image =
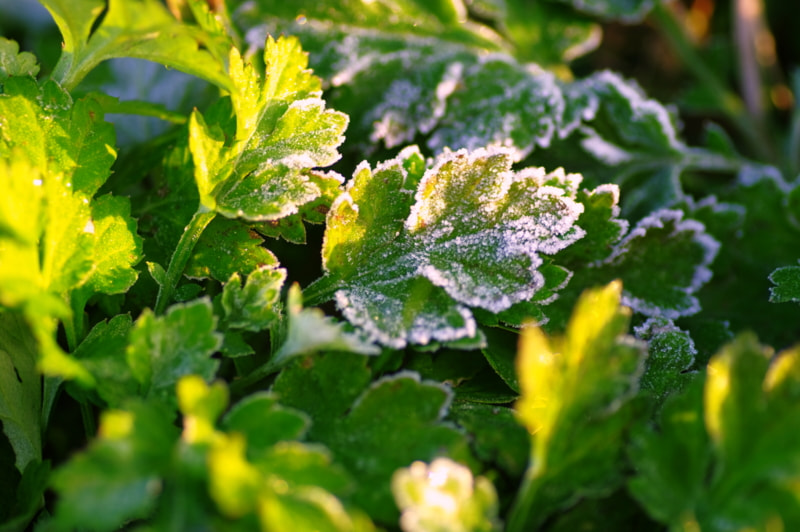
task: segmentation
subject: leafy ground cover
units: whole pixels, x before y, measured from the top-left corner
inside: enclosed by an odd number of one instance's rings
[[[43,0],[39,3],[0,4],[0,420],[0,531],[145,530],[349,531],[800,530],[800,325],[800,105],[793,100],[800,92],[800,42],[781,21],[782,3],[543,0],[357,1]]]

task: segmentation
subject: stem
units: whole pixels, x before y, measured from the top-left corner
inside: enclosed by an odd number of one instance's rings
[[[185,229],[172,256],[164,278],[160,284],[159,290],[154,310],[156,314],[162,314],[172,297],[174,291],[183,273],[196,244],[206,227],[216,216],[215,212],[206,210],[202,205]]]
[[[80,408],[85,434],[87,441],[91,440],[95,435],[97,431],[97,428],[93,412],[88,402],[84,400],[80,402]]]
[[[279,371],[286,362],[286,359],[278,360],[274,357],[245,376],[232,382],[230,386],[231,395],[235,397],[243,393],[248,388],[259,381]]]
[[[756,155],[763,160],[770,161],[775,160],[775,155],[758,125],[747,112],[741,98],[729,89],[709,67],[699,55],[683,29],[669,10],[663,3],[657,2],[652,12],[658,27],[687,67],[715,98],[717,104],[729,118],[738,131],[748,143]]]
[[[335,277],[326,274],[312,283],[303,290],[303,300],[305,306],[316,306],[332,299],[336,291],[342,287],[341,281]]]
[[[60,377],[44,377],[43,382],[42,403],[40,423],[43,431],[45,430],[49,423],[49,419],[60,391],[60,386],[64,379]]]
[[[529,521],[539,485],[532,473],[532,468],[529,466],[511,509],[507,521],[506,532],[524,532],[535,528],[530,525]]]

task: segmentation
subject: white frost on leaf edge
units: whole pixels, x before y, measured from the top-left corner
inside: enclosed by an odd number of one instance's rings
[[[421,378],[420,374],[415,371],[407,370],[402,370],[393,374],[383,376],[373,382],[355,399],[350,408],[351,411],[356,410],[367,396],[374,390],[388,383],[403,379],[408,379],[413,381],[420,385],[437,388],[445,393],[445,399],[437,414],[436,422],[442,421],[448,413],[454,399],[454,393],[450,387],[440,382]]]
[[[675,223],[675,228],[671,236],[683,232],[694,232],[694,240],[704,249],[704,256],[701,264],[696,267],[693,277],[689,285],[684,287],[677,287],[689,297],[691,304],[683,309],[665,309],[640,298],[630,295],[624,288],[621,300],[622,304],[629,307],[638,312],[651,317],[661,317],[673,319],[698,313],[701,309],[699,300],[691,294],[695,292],[712,278],[713,274],[709,266],[716,256],[720,247],[720,243],[705,231],[705,226],[697,220],[683,218],[683,211],[667,209],[662,209],[652,213],[638,222],[635,228],[624,237],[609,256],[601,264],[612,264],[629,250],[629,246],[632,240],[639,237],[644,237],[650,228],[663,228],[665,222],[671,221]]]
[[[403,335],[393,335],[380,328],[377,324],[381,316],[370,316],[362,304],[353,302],[353,293],[361,287],[352,287],[346,290],[338,290],[334,295],[337,307],[348,321],[355,326],[360,328],[366,333],[368,341],[378,343],[394,349],[404,349],[409,343],[417,345],[426,345],[433,341],[444,342],[451,342],[467,338],[475,337],[478,333],[477,325],[472,314],[469,309],[461,305],[455,305],[456,310],[465,322],[465,326],[461,328],[445,327],[441,328],[431,327],[430,322],[426,322],[424,328],[416,324],[421,316],[417,316],[413,323],[403,331]],[[374,290],[370,290],[373,296],[378,295]]]

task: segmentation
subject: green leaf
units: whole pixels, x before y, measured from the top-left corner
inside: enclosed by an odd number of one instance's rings
[[[59,495],[54,515],[54,529],[59,530],[73,530],[88,527],[93,531],[115,530],[130,520],[147,517],[153,510],[163,486],[162,475],[166,471],[178,433],[172,422],[172,416],[157,405],[136,403],[125,410],[107,410],[101,416],[99,436],[89,447],[54,472],[51,484]]]
[[[207,124],[201,113],[195,111],[190,120],[190,145],[195,163],[195,177],[202,206],[232,218],[240,217],[252,221],[274,220],[297,212],[300,206],[321,196],[320,189],[309,176],[309,169],[331,165],[340,157],[336,149],[343,140],[342,134],[348,122],[346,115],[325,108],[325,103],[321,98],[320,81],[307,68],[307,58],[295,38],[282,38],[275,42],[270,38],[263,54],[268,73],[263,78],[251,64],[245,63],[235,48],[231,52],[229,69],[233,87],[231,100],[236,117],[236,129],[232,145],[226,145],[219,124]]]
[[[96,294],[105,294],[109,295],[125,293],[137,280],[139,274],[133,267],[142,259],[142,239],[136,234],[137,226],[130,213],[130,204],[128,198],[115,197],[108,194],[95,199],[91,204],[91,220],[87,227],[91,229],[94,237],[93,247],[95,251],[92,268],[83,285],[72,294],[73,308],[82,309],[90,297]]]
[[[1,81],[13,76],[28,76],[35,77],[38,73],[40,68],[37,60],[35,56],[29,52],[19,52],[19,45],[14,41],[0,36],[0,81]]]
[[[131,371],[126,358],[126,350],[129,344],[129,336],[133,327],[132,318],[128,315],[117,315],[107,321],[103,321],[94,326],[87,336],[72,354],[93,377],[93,387],[101,398],[111,407],[118,408],[122,406],[126,400],[138,396],[140,389],[139,383]]]
[[[162,3],[154,0],[112,0],[107,6],[102,2],[94,0],[42,0],[43,4],[53,16],[65,40],[61,58],[53,71],[53,78],[69,89],[73,88],[102,61],[117,57],[132,57],[154,61],[205,79],[225,89],[231,89],[230,79],[224,73],[222,62],[199,45],[213,42],[212,36],[180,22],[173,17]],[[102,13],[102,20],[94,26]]]
[[[689,334],[676,326],[671,320],[663,318],[650,318],[641,325],[635,328],[636,337],[648,342],[648,355],[645,366],[645,371],[641,378],[641,389],[649,391],[660,404],[672,393],[679,393],[695,376],[686,372],[694,365],[697,352],[694,342]]]
[[[344,180],[340,175],[333,172],[324,173],[320,172],[310,172],[307,177],[320,188],[320,197],[299,207],[298,213],[275,220],[254,224],[254,228],[260,233],[273,238],[281,237],[291,243],[306,244],[306,231],[303,221],[315,224],[321,224],[325,222],[326,216],[333,202],[342,191],[341,186]]]
[[[241,520],[256,514],[264,529],[281,529],[307,525],[319,530],[356,531],[355,521],[363,521],[355,513],[348,511],[336,496],[349,490],[351,483],[349,476],[331,461],[330,455],[324,449],[282,439],[304,433],[309,423],[309,419],[299,412],[275,404],[275,397],[267,394],[254,395],[235,406],[222,423],[233,432],[221,433],[213,425],[228,403],[227,388],[219,382],[209,386],[198,375],[180,379],[177,393],[185,421],[183,438],[204,454],[207,466],[208,492],[225,518]]]
[[[508,531],[531,530],[554,512],[571,504],[578,497],[606,493],[620,483],[623,457],[622,435],[631,417],[630,400],[636,392],[645,356],[643,347],[626,335],[630,311],[621,305],[622,285],[616,282],[605,287],[585,292],[578,302],[564,338],[547,338],[539,328],[524,328],[517,365],[522,395],[516,406],[520,419],[533,437],[529,468],[509,518]]]
[[[483,462],[495,465],[513,478],[521,478],[527,466],[530,453],[530,435],[520,424],[512,409],[505,406],[456,401],[451,407],[449,415],[471,435],[471,446],[476,456]]]
[[[16,488],[16,499],[11,509],[13,513],[11,518],[3,521],[0,525],[0,532],[13,532],[25,529],[41,509],[44,499],[44,495],[47,488],[51,469],[50,462],[30,461],[26,467]]]
[[[627,23],[635,23],[641,21],[647,14],[658,0],[558,0],[564,3],[568,4],[580,11],[597,16],[603,19],[621,21]]]
[[[600,43],[602,32],[600,26],[589,19],[577,16],[574,12],[553,2],[527,2],[523,0],[507,0],[501,22],[503,28],[515,45],[515,55],[522,61],[535,62],[543,66],[555,66],[575,59],[594,50]]]
[[[261,456],[279,441],[301,440],[308,431],[312,421],[305,413],[279,404],[276,396],[265,392],[252,394],[235,404],[222,420],[222,426],[226,431],[241,433],[245,438],[248,445],[248,454],[251,459]]]
[[[232,275],[249,272],[261,268],[277,268],[278,260],[269,250],[262,246],[264,240],[255,231],[239,221],[222,218],[215,218],[206,228],[194,249],[183,275],[193,279],[212,278],[222,282],[227,281]]]
[[[257,332],[266,329],[272,325],[281,315],[279,303],[280,295],[286,276],[285,270],[266,267],[261,267],[250,272],[244,286],[238,273],[233,274],[224,286],[220,300],[224,313],[224,323],[227,327]]]
[[[418,461],[405,468],[398,469],[392,477],[392,490],[397,504],[401,511],[400,526],[405,532],[444,532],[452,530],[466,530],[488,532],[500,529],[497,494],[491,482],[485,477],[474,477],[468,468],[447,458],[438,458],[429,464]]]
[[[205,299],[199,299],[190,303],[173,305],[164,316],[156,317],[150,310],[145,310],[136,322],[131,332],[126,355],[131,372],[139,383],[141,397],[154,397],[172,404],[175,385],[182,376],[195,373],[210,382],[215,376],[219,362],[211,357],[222,344],[222,336],[215,331],[216,319],[213,314],[211,303]]]
[[[0,300],[4,305],[15,307],[27,305],[31,314],[33,308],[51,308],[39,317],[64,319],[68,345],[74,349],[83,335],[83,312],[85,303],[92,295],[100,293],[113,294],[124,292],[134,283],[138,274],[132,267],[141,259],[141,240],[135,235],[136,225],[130,216],[127,200],[107,195],[93,200],[94,195],[110,174],[110,168],[115,159],[113,127],[105,122],[99,104],[89,98],[75,101],[55,83],[47,82],[40,87],[30,78],[10,78],[0,96],[0,114],[5,117],[0,139],[0,172],[6,174],[3,186],[7,192],[28,198],[7,211],[8,215],[0,216],[0,283],[4,287]],[[65,366],[67,359],[53,350],[49,350],[62,362],[43,365],[45,371],[62,372],[65,377],[83,377],[77,365]],[[72,308],[72,317],[62,309],[52,313],[53,303],[42,301],[57,298]],[[36,223],[23,222],[32,216]]]
[[[354,332],[348,332],[342,323],[336,323],[333,318],[325,316],[319,308],[302,308],[302,294],[298,285],[294,284],[290,287],[287,298],[287,322],[285,337],[270,363],[283,363],[293,357],[323,351],[340,351],[357,353],[367,355],[376,355],[380,353],[380,348],[366,341],[358,334]]]
[[[336,301],[346,318],[385,345],[400,348],[409,343],[426,344],[432,340],[445,342],[475,337],[477,332],[473,316],[467,307],[479,307],[496,314],[532,297],[544,286],[544,276],[536,269],[544,262],[540,254],[550,255],[581,238],[585,232],[574,224],[583,208],[573,198],[580,176],[531,168],[512,173],[510,152],[502,149],[444,152],[422,176],[421,157],[415,148],[408,148],[396,158],[379,165],[374,171],[362,163],[346,191],[334,204],[329,212],[322,261],[328,275],[308,291],[315,293],[335,290]]]
[[[370,375],[363,356],[335,353],[318,357],[305,359],[289,366],[280,373],[272,389],[279,396],[281,403],[308,412],[313,422],[308,438],[326,445],[341,464],[358,480],[354,500],[375,519],[388,524],[396,521],[398,515],[389,490],[390,479],[395,470],[417,460],[429,460],[444,453],[462,461],[466,458],[463,435],[442,420],[451,399],[451,392],[444,385],[420,380],[416,374],[405,372],[382,378],[369,385]],[[321,393],[326,401],[318,401]]]
[[[346,0],[334,0],[321,4],[312,0],[301,0],[288,4],[275,0],[257,0],[243,15],[263,23],[265,19],[271,24],[295,22],[294,27],[286,31],[294,35],[296,27],[302,28],[309,21],[318,21],[329,26],[348,26],[357,32],[378,28],[387,33],[408,36],[444,36],[451,40],[487,46],[491,46],[495,38],[488,28],[480,28],[467,22],[465,9],[462,2],[451,0],[438,0],[431,2],[416,0],[361,2],[353,2]]]
[[[38,345],[21,315],[10,311],[1,311],[0,316],[0,419],[5,434],[14,450],[16,469],[23,474],[27,465],[42,459],[42,426],[41,422],[42,396],[42,383],[36,367],[38,355]]]
[[[775,269],[770,275],[769,280],[777,286],[770,288],[770,301],[779,303],[789,301],[796,302],[800,302],[800,267],[796,266],[788,266]]]
[[[445,147],[474,149],[490,145],[505,146],[512,149],[514,161],[524,160],[536,146],[547,147],[560,128],[561,112],[564,106],[562,93],[553,74],[546,72],[539,72],[534,75],[522,68],[509,57],[499,56],[492,59],[486,59],[465,69],[459,80],[457,87],[448,98],[446,111],[427,143],[434,152],[441,152]]]
[[[689,523],[704,530],[761,529],[776,525],[792,530],[800,521],[797,481],[800,476],[798,451],[793,442],[800,417],[797,400],[800,395],[800,352],[796,348],[780,353],[770,361],[772,351],[760,345],[752,334],[743,334],[722,349],[710,361],[704,385],[700,380],[665,405],[658,428],[644,426],[634,433],[631,456],[637,474],[630,482],[631,492],[654,518],[675,527]]]
[[[705,318],[728,321],[732,331],[757,330],[762,341],[775,346],[788,346],[799,340],[796,328],[788,324],[800,323],[800,305],[777,305],[769,301],[771,289],[776,287],[768,278],[776,269],[797,264],[798,256],[796,245],[800,238],[800,231],[794,221],[795,216],[790,197],[797,188],[787,184],[775,167],[749,166],[744,168],[735,181],[720,191],[719,201],[708,205],[698,204],[690,216],[701,221],[721,244],[717,258],[712,265],[713,277],[709,283],[699,294]]]

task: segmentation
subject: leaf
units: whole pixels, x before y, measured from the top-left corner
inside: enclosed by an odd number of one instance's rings
[[[54,472],[51,485],[60,494],[54,513],[54,529],[59,530],[72,530],[90,526],[94,530],[115,530],[130,520],[144,518],[151,514],[164,484],[161,478],[169,463],[171,451],[178,437],[178,432],[173,425],[171,416],[157,405],[136,403],[125,410],[107,410],[101,416],[99,436],[89,447]]]
[[[515,407],[521,421],[532,436],[530,464],[507,525],[510,530],[532,529],[555,511],[572,504],[578,496],[590,496],[607,492],[620,482],[623,453],[621,437],[631,417],[630,401],[637,391],[645,357],[643,346],[626,336],[630,311],[620,305],[623,289],[618,281],[605,287],[585,292],[577,304],[564,337],[550,339],[536,327],[524,328],[517,364],[522,395]]]
[[[0,419],[4,432],[14,451],[16,468],[21,475],[28,465],[42,459],[42,432],[41,417],[42,401],[41,397],[42,387],[41,379],[36,368],[38,353],[37,343],[21,315],[10,311],[1,311],[0,316]]]
[[[324,449],[282,439],[304,433],[310,421],[299,412],[277,405],[274,396],[263,394],[254,395],[235,406],[222,422],[226,427],[236,432],[224,433],[216,430],[213,425],[227,405],[227,387],[219,382],[209,386],[198,375],[181,378],[177,392],[184,418],[184,439],[198,447],[206,457],[209,495],[225,518],[241,520],[257,515],[264,529],[292,527],[301,522],[320,530],[355,530],[354,520],[359,520],[355,512],[348,511],[334,494],[349,491],[350,479],[340,468],[331,463],[330,455]]]
[[[606,20],[616,20],[628,23],[635,23],[641,21],[652,8],[657,0],[558,0],[570,5],[576,9],[599,17]]]
[[[341,464],[358,480],[353,500],[375,519],[383,523],[394,523],[398,515],[389,490],[389,482],[393,472],[415,460],[428,460],[443,454],[462,460],[466,458],[462,434],[442,421],[451,399],[451,392],[440,384],[420,380],[416,374],[405,372],[382,378],[369,385],[370,375],[361,356],[336,353],[303,360],[289,366],[280,373],[271,390],[279,396],[282,404],[302,410],[309,414],[313,422],[308,438],[326,445]],[[326,401],[318,401],[321,393]]]
[[[135,221],[131,217],[129,199],[108,194],[94,200],[91,205],[91,223],[87,225],[94,237],[95,258],[91,271],[85,282],[72,296],[73,308],[82,308],[91,296],[97,294],[111,295],[124,293],[137,281],[138,273],[133,267],[142,259],[142,240],[136,233],[137,229]]]
[[[408,148],[395,159],[383,163],[374,170],[362,163],[346,191],[330,209],[323,251],[323,265],[327,273],[315,290],[335,288],[335,299],[346,318],[385,345],[400,349],[408,342],[424,344],[432,340],[447,342],[476,336],[476,327],[468,305],[497,313],[533,297],[544,284],[544,277],[536,268],[544,262],[540,254],[550,255],[568,246],[585,234],[575,223],[583,207],[572,199],[580,176],[531,168],[511,173],[511,153],[501,149],[449,152],[440,155],[422,175],[421,157],[415,148]]]
[[[632,493],[654,518],[673,526],[688,522],[705,530],[734,529],[763,529],[774,523],[791,530],[800,522],[800,506],[797,502],[798,453],[793,441],[800,415],[797,400],[800,387],[800,353],[796,348],[782,352],[771,360],[771,350],[759,345],[753,334],[742,334],[719,351],[711,360],[704,384],[700,380],[665,405],[658,429],[643,426],[634,435],[631,457],[638,473],[630,483]]]
[[[624,188],[622,209],[625,216],[640,219],[656,209],[669,208],[686,198],[680,178],[686,169],[734,171],[737,166],[729,157],[700,148],[688,148],[680,137],[677,121],[672,110],[648,96],[635,82],[626,80],[618,74],[608,71],[601,71],[563,87],[566,109],[562,121],[562,142],[557,144],[556,158],[569,156],[572,162],[569,168],[582,173],[590,183],[616,183]],[[576,156],[575,149],[589,155],[588,161]]]
[[[565,250],[566,263],[579,271],[548,311],[554,330],[558,330],[581,289],[619,278],[623,284],[623,304],[646,316],[672,319],[697,314],[701,309],[697,293],[712,277],[711,265],[721,245],[706,230],[704,225],[696,220],[685,218],[681,210],[659,210],[639,221],[633,229],[611,246],[611,240],[597,242],[597,251],[604,249],[607,255],[604,259],[590,264],[590,268],[578,269],[579,262],[570,262],[569,249]],[[586,252],[579,248],[575,258]],[[619,234],[616,230],[608,235]]]
[[[777,286],[770,288],[770,301],[778,303],[790,301],[795,302],[800,302],[800,267],[796,266],[788,266],[775,269],[770,275],[769,280]]]
[[[35,77],[38,73],[40,68],[36,58],[31,52],[19,52],[19,45],[14,41],[0,36],[0,81],[1,81],[13,76],[30,76]]]
[[[209,44],[213,41],[211,36],[176,20],[161,3],[154,0],[111,1],[106,9],[104,3],[93,0],[43,0],[43,4],[53,16],[64,38],[62,55],[54,70],[53,78],[71,89],[102,61],[117,57],[132,57],[154,61],[205,79],[224,89],[230,89],[230,82],[223,70],[223,64],[207,50],[200,47],[200,43]],[[96,23],[102,13],[100,23]]]
[[[275,42],[270,38],[264,52],[267,75],[262,78],[253,65],[244,63],[238,51],[234,48],[229,59],[231,79],[234,85],[231,100],[236,117],[236,127],[232,145],[225,144],[219,124],[208,124],[200,113],[195,110],[190,119],[190,145],[195,164],[195,177],[202,206],[231,218],[242,218],[252,221],[274,220],[297,212],[299,206],[316,199],[322,192],[309,175],[309,169],[331,165],[340,157],[336,149],[343,140],[342,134],[348,122],[346,115],[325,108],[325,103],[321,98],[320,82],[307,68],[307,58],[295,38],[282,38]]]
[[[439,152],[446,147],[474,149],[491,145],[504,146],[512,149],[514,161],[520,161],[526,158],[536,146],[547,147],[559,129],[564,100],[554,75],[541,71],[534,74],[523,69],[508,56],[496,56],[480,60],[477,64],[467,68],[458,81],[458,86],[448,98],[447,109],[427,144],[435,152]]]
[[[636,337],[648,342],[648,355],[645,366],[645,371],[641,378],[641,388],[653,394],[660,405],[669,394],[680,392],[693,378],[692,374],[687,373],[694,363],[697,352],[693,339],[687,332],[680,329],[670,320],[663,318],[650,318],[641,325],[634,329]]]
[[[254,228],[263,235],[275,238],[281,237],[291,243],[306,244],[306,230],[303,222],[318,224],[324,223],[327,213],[336,197],[342,192],[341,186],[344,180],[341,176],[333,172],[324,173],[320,172],[309,172],[309,179],[320,188],[320,194],[318,198],[300,206],[297,213],[275,220],[255,224]]]
[[[508,0],[503,2],[505,6],[505,12],[501,18],[501,24],[515,46],[515,55],[522,61],[530,61],[546,67],[551,67],[555,70],[559,64],[569,62],[594,50],[600,43],[602,30],[596,23],[586,18],[580,17],[570,10],[553,2],[527,2],[523,0]]]
[[[279,319],[281,314],[279,302],[281,290],[286,278],[286,270],[267,267],[260,267],[249,274],[243,286],[239,273],[234,273],[224,286],[220,300],[224,313],[224,323],[227,327],[255,332],[266,329]]]
[[[303,438],[311,425],[311,419],[303,412],[282,406],[275,395],[263,392],[251,394],[234,405],[222,420],[222,427],[229,432],[235,432],[243,435],[247,441],[250,458],[263,455],[271,447],[280,441],[298,440]]]
[[[376,355],[380,353],[380,349],[361,338],[359,334],[347,331],[343,324],[335,322],[332,318],[326,317],[320,309],[302,307],[302,295],[298,285],[294,284],[290,287],[287,299],[287,322],[285,337],[270,362],[283,364],[292,357],[323,351],[340,351],[357,353],[367,355]]]
[[[131,332],[126,357],[131,372],[138,382],[141,396],[146,398],[152,397],[172,403],[173,390],[180,377],[190,374],[197,374],[209,382],[215,375],[220,362],[211,357],[222,344],[221,335],[215,331],[216,319],[213,314],[211,303],[205,299],[199,299],[190,303],[175,305],[168,310],[165,316],[157,317],[149,310],[145,310],[136,322]]]
[[[87,336],[71,355],[93,376],[93,387],[99,396],[112,408],[121,408],[127,399],[139,396],[140,386],[138,381],[131,371],[126,358],[126,350],[129,344],[129,335],[133,328],[133,323],[130,315],[117,315],[107,321],[100,322],[93,327]]]
[[[697,205],[690,216],[701,221],[721,246],[717,257],[711,266],[713,277],[699,294],[705,318],[728,321],[732,331],[757,330],[762,341],[775,346],[789,346],[798,340],[797,331],[787,324],[800,323],[800,308],[796,305],[777,305],[770,302],[770,289],[776,287],[768,278],[777,269],[798,263],[796,247],[800,232],[794,223],[790,198],[796,187],[787,185],[775,167],[745,167],[734,183],[720,191],[718,201],[705,205]]]
[[[530,453],[530,437],[526,430],[520,425],[512,409],[505,406],[456,401],[451,408],[449,414],[460,426],[467,430],[471,438],[471,446],[477,458],[483,462],[495,465],[513,478],[521,478],[527,466]]]
[[[447,458],[438,458],[429,464],[419,461],[412,463],[409,467],[398,469],[392,477],[392,490],[397,504],[401,511],[400,526],[403,531],[410,532],[458,530],[490,531],[499,529],[497,494],[491,482],[485,477],[474,477],[468,468]]]
[[[253,230],[236,220],[216,218],[208,226],[195,247],[184,272],[187,277],[194,279],[212,278],[222,282],[226,281],[233,275],[268,267],[275,268],[278,264],[278,260],[269,250],[262,246],[264,240]]]
[[[434,2],[424,2],[417,0],[403,0],[399,2],[390,2],[382,0],[365,4],[339,0],[330,1],[323,4],[309,0],[302,0],[289,4],[274,0],[260,0],[244,14],[262,23],[265,18],[276,25],[279,21],[296,22],[296,27],[303,27],[309,20],[324,22],[330,25],[348,25],[355,30],[380,28],[387,33],[415,34],[421,36],[438,36],[445,35],[451,40],[487,45],[491,44],[492,38],[466,21],[466,12],[462,2],[450,0],[441,0]]]
[[[392,2],[390,16],[376,15],[388,5],[379,1],[367,5],[344,2],[326,3],[324,9],[304,3],[286,6],[270,1],[261,1],[238,11],[242,25],[249,28],[249,43],[259,47],[266,36],[284,31],[299,37],[311,55],[313,67],[332,87],[330,103],[351,115],[351,147],[362,146],[371,152],[381,140],[389,149],[416,141],[416,135],[434,133],[427,146],[436,151],[442,147],[475,149],[493,142],[515,148],[520,158],[536,145],[546,146],[560,121],[563,98],[551,75],[530,65],[558,66],[591,50],[599,41],[599,27],[587,19],[579,19],[571,10],[549,3],[502,2],[501,6],[485,11],[476,18],[466,16],[462,2],[444,2],[462,15],[441,19],[429,4]],[[492,115],[485,110],[500,106],[503,112]],[[514,52],[520,62],[501,52]],[[477,113],[484,121],[468,119]],[[467,7],[480,12],[471,1]],[[537,97],[529,97],[532,89]]]
[[[47,82],[40,87],[31,78],[9,78],[0,97],[0,115],[4,116],[0,142],[0,173],[5,173],[4,185],[11,194],[24,193],[27,198],[0,217],[0,302],[10,307],[25,307],[29,320],[40,321],[33,328],[42,347],[42,372],[67,378],[79,378],[88,384],[91,378],[47,336],[54,332],[56,318],[64,322],[68,342],[73,349],[85,333],[82,329],[84,305],[91,296],[99,293],[114,294],[126,291],[135,281],[138,274],[132,267],[141,259],[141,240],[135,235],[136,223],[130,218],[127,200],[107,195],[93,200],[94,195],[110,174],[110,166],[115,160],[113,127],[104,122],[99,104],[89,98],[75,101],[55,83]],[[34,216],[36,223],[25,222],[27,216]]]

